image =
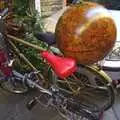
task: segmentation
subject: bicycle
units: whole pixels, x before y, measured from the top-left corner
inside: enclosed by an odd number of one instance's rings
[[[49,52],[39,47],[17,38],[13,36],[7,34],[7,42],[9,42],[10,49],[11,49],[13,54],[17,54],[19,56],[28,64],[32,67],[34,71],[28,74],[23,75],[14,70],[12,70],[7,61],[8,61],[7,54],[1,48],[1,55],[0,53],[1,59],[0,61],[1,65],[1,70],[4,74],[1,78],[2,82],[1,84],[2,88],[3,88],[13,93],[23,93],[27,91],[29,87],[33,88],[37,88],[41,93],[43,93],[42,97],[47,96],[47,105],[51,105],[55,107],[63,117],[68,118],[68,116],[72,119],[76,120],[80,119],[85,118],[92,120],[96,120],[98,119],[95,113],[107,110],[108,109],[113,105],[114,101],[114,91],[112,85],[112,81],[103,71],[99,69],[95,66],[91,66],[77,65],[76,64],[75,60],[70,58],[66,58],[54,55],[54,52],[49,53]],[[19,50],[12,41],[16,41],[23,44],[34,48],[40,51],[41,51],[41,56],[42,56],[44,60],[43,61],[47,67],[47,72],[50,71],[52,77],[51,82],[47,79],[49,81],[45,81],[46,77],[39,71],[32,65],[31,64]],[[27,104],[28,109],[30,109],[38,102],[41,97],[41,96],[37,97],[36,97],[31,101]],[[16,89],[12,89],[7,86],[4,86],[8,83],[14,87],[18,84],[20,83],[20,90],[17,90],[18,86]],[[48,84],[48,88],[44,88],[43,86],[44,82],[49,82]],[[35,77],[35,80],[34,77],[38,74],[39,74],[40,80]],[[91,97],[95,97],[94,100],[90,100]],[[0,39],[4,41],[2,36],[1,38],[3,39]],[[48,63],[50,64],[46,64],[46,62]],[[2,80],[4,79],[8,79],[6,80]],[[47,39],[43,39],[46,40],[47,42]],[[105,101],[102,100],[104,99]]]
[[[90,84],[93,84],[94,82],[94,90],[96,90],[98,93],[98,91],[100,92],[99,90],[97,91],[97,84],[101,86],[98,87],[100,87],[105,84],[107,84],[107,82],[109,81],[100,80],[104,78],[105,80],[106,78],[108,79],[106,80],[111,80],[109,79],[108,78],[109,77],[105,75],[104,77],[105,72],[104,74],[103,71],[102,71],[96,67],[93,67],[80,65],[79,68],[80,68],[79,71],[82,75],[81,74],[81,79],[83,76],[83,81],[86,82],[84,81],[85,79],[88,83],[89,85],[89,82],[93,82],[93,83]],[[92,112],[99,112],[97,111],[98,109],[96,111],[96,108],[93,109],[93,108],[95,105],[91,106],[89,106],[89,108],[90,112],[92,108]],[[60,80],[56,81],[59,82],[60,82],[57,87],[59,87],[61,90],[60,85],[62,84],[69,84]],[[114,95],[112,95],[110,99],[113,101],[110,103],[111,105],[105,109],[104,110],[107,110],[113,103],[112,103],[114,100]],[[113,92],[109,93],[111,94],[115,94],[114,93],[112,90],[110,86],[110,90],[108,87],[108,89]],[[15,37],[9,36],[11,38],[15,40]],[[70,85],[68,85],[69,91],[71,90],[72,91],[71,87],[70,89],[69,86]],[[19,39],[16,39],[20,42],[20,41],[22,42],[24,42]],[[91,75],[92,77],[91,81],[90,81],[89,77],[90,78]],[[88,105],[88,102],[87,104],[87,108],[90,103],[90,100]],[[86,76],[89,72],[89,74],[86,78]],[[55,78],[55,82],[56,80],[57,79],[59,78]],[[88,93],[90,90],[91,89],[88,89]],[[96,80],[94,80],[94,77],[95,77]],[[102,110],[104,109],[102,107],[101,110]],[[69,78],[70,80],[73,78]],[[98,78],[101,77],[101,79]],[[95,81],[97,82],[95,83],[94,81]],[[76,82],[78,81],[77,79]],[[67,88],[62,88],[65,89]],[[36,102],[36,97],[35,100]],[[97,77],[96,75],[97,73]],[[55,76],[54,74],[53,76]],[[95,87],[96,85],[96,89]],[[75,78],[74,79],[75,81]],[[80,86],[80,83],[79,84]]]

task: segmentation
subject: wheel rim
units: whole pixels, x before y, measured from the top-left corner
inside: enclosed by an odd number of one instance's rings
[[[17,82],[16,81],[14,85],[9,81],[5,80],[7,81],[3,81],[1,84],[1,87],[5,90],[12,93],[21,94],[26,93],[28,91],[28,87],[21,83]]]
[[[96,115],[93,113],[87,110],[81,108],[77,111],[71,112],[73,111],[68,110],[69,104],[68,106],[64,106],[64,102],[63,104],[58,104],[56,107],[57,110],[60,115],[67,120],[69,119],[72,120],[96,120]]]
[[[86,77],[86,78],[82,80],[83,79],[78,80],[74,81],[76,80],[71,81],[74,83],[72,84],[76,83],[75,86],[81,86],[81,82],[80,84],[79,81],[81,81],[85,84],[85,88],[80,88],[79,93],[76,98],[77,98],[77,101],[79,98],[79,103],[81,104],[81,108],[82,107],[89,110],[93,112],[98,112],[103,111],[109,108],[113,103],[114,99],[114,95],[112,96],[110,95],[114,93],[109,92],[113,90],[108,88],[110,87],[111,89],[111,86],[108,87],[107,85],[110,85],[109,80],[105,79],[102,75],[96,72],[91,69],[84,66],[83,68],[83,66],[79,66],[79,68],[78,73],[79,73],[84,76]],[[57,85],[59,89],[61,89],[60,80],[58,80]],[[66,90],[66,86],[62,88]],[[65,86],[65,83],[61,84],[63,85],[64,84]],[[87,84],[87,88],[86,86]]]

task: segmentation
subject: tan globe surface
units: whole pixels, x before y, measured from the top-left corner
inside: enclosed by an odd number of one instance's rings
[[[76,59],[78,63],[85,64],[92,64],[101,60],[108,54],[113,47],[116,39],[116,27],[114,22],[112,18],[106,9],[102,6],[98,4],[90,2],[83,2],[83,3],[76,5],[71,5],[63,14],[59,19],[57,24],[56,27],[55,33],[56,35],[57,45],[58,47],[65,56],[74,58]]]

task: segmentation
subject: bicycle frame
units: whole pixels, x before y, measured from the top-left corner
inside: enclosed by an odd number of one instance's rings
[[[41,52],[45,51],[46,50],[36,45],[34,45],[30,43],[16,37],[9,35],[6,36],[12,41],[17,41],[15,42],[21,43],[25,45],[33,48]],[[99,73],[100,71],[101,75],[102,73],[104,77],[108,79],[109,79],[110,84],[112,81],[109,77],[110,76],[107,76],[103,71],[102,72],[100,67],[95,65],[90,65],[92,66],[87,66],[87,67],[95,70],[95,71]],[[54,48],[55,49],[53,46],[52,50],[50,46],[49,49],[49,50],[54,52]],[[61,53],[60,55],[58,50],[57,54],[61,56]],[[55,52],[56,52],[56,51],[55,50]]]
[[[20,80],[21,81],[24,83],[26,83],[30,86],[28,87],[37,88],[39,89],[37,90],[39,90],[43,93],[48,93],[46,94],[52,95],[52,93],[42,87],[33,81],[31,81],[31,80],[27,78],[26,80],[25,75],[23,75],[17,72],[12,69],[12,63],[10,67],[8,64],[8,58],[6,53],[4,52],[6,51],[0,50],[0,57],[1,55],[0,60],[0,68],[3,74],[2,78],[1,76],[0,79],[1,80],[7,80],[11,78],[13,74],[14,75],[15,75],[17,79],[17,76]],[[11,44],[14,49],[17,54],[18,52],[18,54],[22,59],[23,57],[23,59],[34,71],[35,72],[39,71],[33,66],[31,62],[29,62],[29,61],[22,53],[21,54],[19,50],[15,45],[15,44],[10,41],[9,40],[10,46]],[[42,80],[46,80],[42,77],[44,76],[39,72],[37,73]]]

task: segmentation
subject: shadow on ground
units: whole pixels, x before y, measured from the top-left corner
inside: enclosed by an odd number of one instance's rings
[[[32,91],[24,95],[15,95],[8,92],[4,91],[0,88],[0,116],[0,120],[63,120],[63,118],[61,118],[58,114],[55,109],[48,107],[50,108],[44,108],[43,106],[39,105],[39,104],[34,107],[31,111],[28,110],[25,105],[26,105],[27,101],[31,100],[33,96],[37,95],[38,93],[36,91]]]
[[[37,96],[40,94],[36,91],[31,91],[23,95],[18,95],[12,94],[8,92],[7,92],[0,88],[0,120],[64,120],[64,119],[60,117],[54,108],[48,107],[46,108],[41,105],[36,105],[30,112],[26,107],[26,103],[30,100],[35,96]],[[118,94],[116,98],[116,101],[114,107],[113,105],[113,109],[111,109],[104,113],[103,119],[101,120],[120,120],[120,113],[119,115],[120,107],[120,94]],[[120,93],[120,90],[117,92]]]

